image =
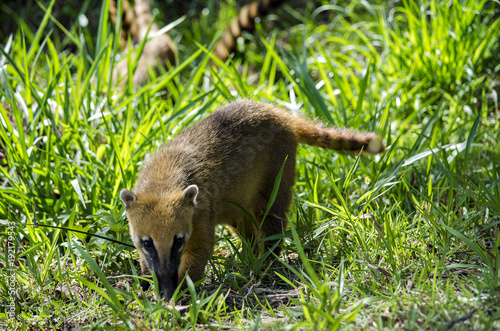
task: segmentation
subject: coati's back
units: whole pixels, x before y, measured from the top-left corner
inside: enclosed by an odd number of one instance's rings
[[[199,204],[207,203],[219,206],[216,202],[227,201],[235,201],[244,206],[251,204],[256,195],[267,192],[274,185],[274,181],[284,161],[288,158],[287,163],[294,164],[297,144],[303,143],[344,152],[358,152],[362,150],[371,153],[380,153],[384,149],[379,137],[372,133],[360,133],[349,130],[341,130],[334,128],[320,128],[318,124],[271,105],[244,100],[232,103],[212,113],[209,117],[184,131],[152,157],[142,169],[137,188],[151,193],[156,191],[160,194],[169,187],[176,186],[183,187],[189,184],[196,184],[204,195],[200,194]],[[284,177],[282,181],[295,183],[295,172],[288,178]],[[228,204],[227,208],[235,211],[237,207]]]
[[[272,106],[248,101],[238,101],[214,112],[207,118],[181,133],[165,147],[152,156],[143,168],[136,189],[146,192],[158,190],[158,194],[165,189],[165,185],[182,187],[189,183],[198,185],[200,192],[198,203],[200,209],[207,205],[217,206],[217,213],[227,213],[227,210],[221,210],[219,202],[231,200],[243,205],[251,204],[254,198],[266,183],[273,185],[277,174],[286,157],[294,158],[297,146],[296,137],[285,121],[284,112]],[[233,205],[224,204],[224,208],[236,212],[241,211]]]

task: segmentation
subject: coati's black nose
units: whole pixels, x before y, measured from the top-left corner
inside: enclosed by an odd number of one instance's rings
[[[163,275],[159,276],[157,272],[157,277],[159,285],[159,292],[161,297],[167,300],[167,301],[171,299],[174,294],[178,284],[178,275],[177,270],[172,271],[174,272],[168,272],[166,276]]]
[[[165,299],[166,301],[170,300],[173,296],[177,287],[177,280],[175,283],[171,282],[167,284],[163,285],[165,286],[160,285],[160,294],[161,298]]]

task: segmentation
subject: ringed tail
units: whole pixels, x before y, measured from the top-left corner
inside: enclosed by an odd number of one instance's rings
[[[271,9],[280,5],[285,0],[263,0],[259,1],[254,1],[242,7],[237,16],[233,19],[216,45],[213,52],[217,58],[224,62],[228,59],[229,55],[235,51],[237,43],[236,42],[237,38],[243,34],[243,31],[253,31],[254,29],[256,18],[263,16]]]
[[[370,132],[361,133],[353,130],[333,128],[325,128],[320,126],[316,123],[306,120],[299,116],[293,115],[290,122],[299,143],[320,147],[346,153],[360,153],[361,151],[372,154],[378,154],[384,152],[385,148],[381,139],[377,134]]]

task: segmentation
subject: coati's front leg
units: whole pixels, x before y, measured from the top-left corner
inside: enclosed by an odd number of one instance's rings
[[[140,254],[140,261],[141,271],[143,276],[150,276],[151,274],[151,272],[146,262]],[[151,282],[146,280],[141,279],[140,281],[140,285],[143,291],[147,291],[149,288],[151,284]]]
[[[193,231],[191,236],[186,245],[185,251],[182,257],[179,269],[179,275],[178,282],[179,284],[185,279],[186,272],[194,283],[195,283],[201,279],[204,273],[206,265],[213,254],[215,241],[215,226],[208,219],[198,220],[196,218],[193,222]],[[187,287],[187,283],[185,280],[182,285],[183,289]]]

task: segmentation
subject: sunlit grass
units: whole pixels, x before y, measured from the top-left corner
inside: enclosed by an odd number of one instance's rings
[[[189,34],[186,20],[170,33],[182,43],[179,64],[158,77],[153,71],[147,85],[120,89],[110,80],[118,44],[105,14],[101,14],[96,35],[75,25],[67,37],[77,51],[66,52],[47,30],[51,4],[38,30],[18,33],[0,44],[0,214],[2,245],[0,280],[2,302],[9,303],[8,281],[15,278],[15,319],[10,319],[6,303],[0,315],[10,328],[133,327],[188,329],[197,327],[335,329],[344,327],[390,329],[440,328],[495,329],[500,327],[498,288],[500,284],[500,177],[498,87],[498,7],[494,2],[461,1],[439,5],[437,1],[397,2],[392,9],[356,1],[300,10],[286,5],[277,13],[302,24],[266,32],[266,21],[243,47],[245,55],[211,69],[210,40],[201,40],[214,23],[205,10]],[[218,229],[217,247],[204,281],[195,287],[188,278],[189,289],[176,294],[176,309],[154,299],[154,286],[146,293],[139,292],[137,255],[131,247],[127,221],[117,194],[123,188],[132,188],[144,158],[183,129],[205,117],[217,107],[239,97],[274,103],[329,124],[377,132],[389,148],[382,156],[348,156],[307,146],[299,147],[295,191],[282,256],[270,265],[224,228]],[[14,245],[15,259],[9,259],[9,242]],[[182,42],[195,39],[199,44]]]

